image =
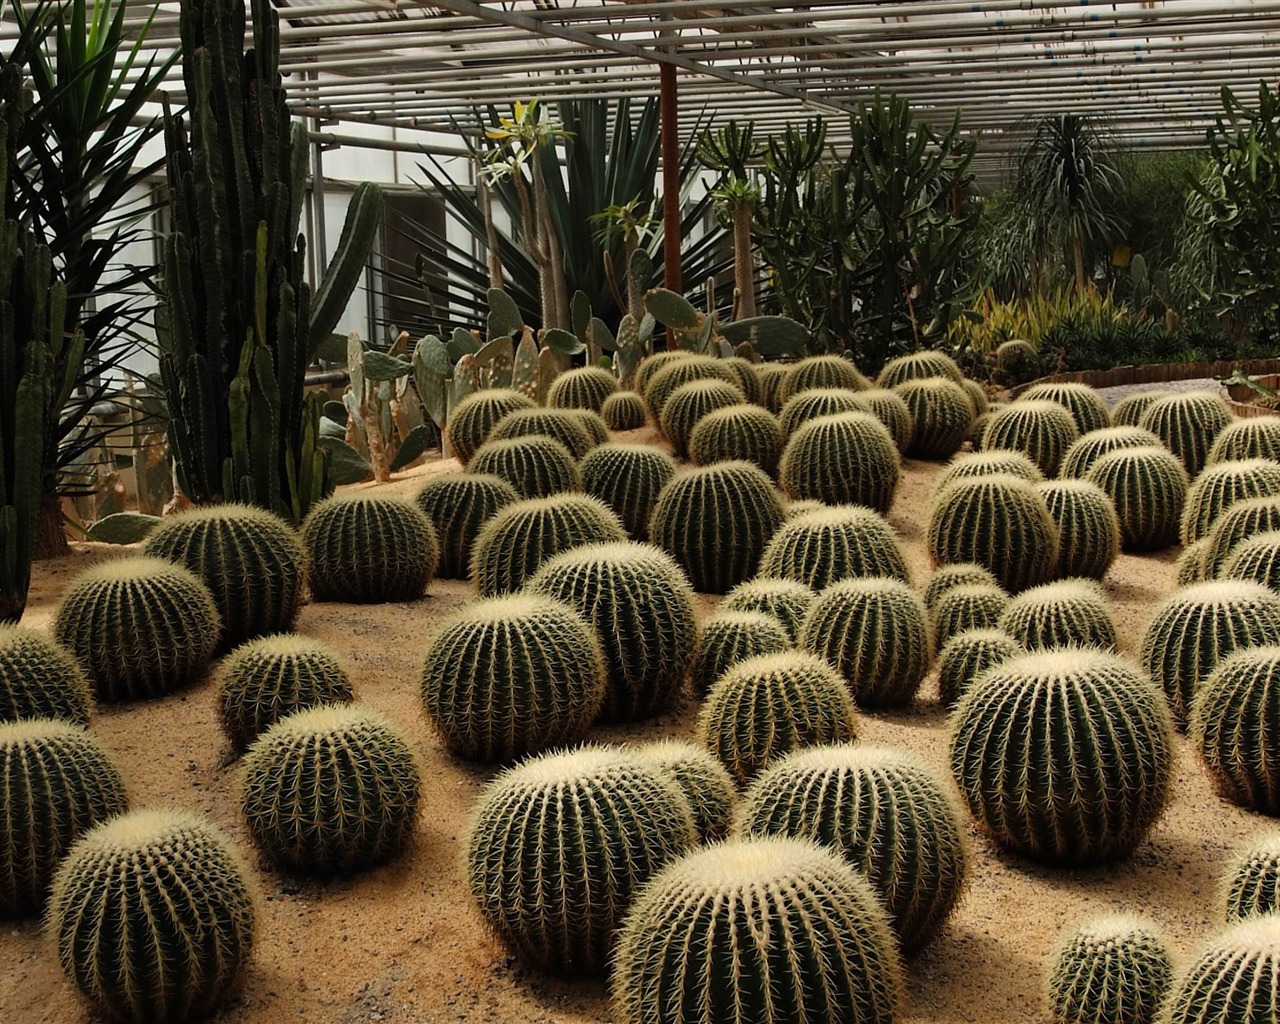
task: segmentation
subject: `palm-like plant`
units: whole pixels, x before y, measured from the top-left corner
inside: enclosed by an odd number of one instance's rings
[[[763,149],[755,143],[753,125],[740,126],[737,122],[732,121],[717,131],[707,131],[698,141],[696,153],[701,165],[719,173],[720,178],[712,194],[719,204],[722,212],[731,223],[733,236],[735,289],[734,302],[734,319],[744,319],[756,316],[754,261],[752,237],[752,218],[754,210],[761,198],[761,192],[749,165],[761,156]]]

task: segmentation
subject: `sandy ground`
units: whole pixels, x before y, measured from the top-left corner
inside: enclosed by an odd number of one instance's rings
[[[461,867],[467,815],[492,770],[458,761],[443,751],[422,713],[418,697],[419,662],[441,619],[472,596],[466,583],[437,580],[421,602],[378,606],[311,604],[303,610],[297,629],[326,641],[350,659],[358,698],[382,710],[403,727],[419,752],[427,784],[414,846],[392,864],[350,879],[325,883],[282,876],[265,867],[251,846],[236,807],[236,767],[216,722],[214,689],[208,680],[159,701],[100,709],[92,726],[123,768],[133,806],[176,805],[207,815],[234,836],[255,869],[261,896],[257,945],[242,996],[215,1019],[226,1024],[278,1024],[302,1020],[330,1022],[605,1022],[612,1018],[604,982],[562,981],[525,970],[487,933],[469,899]],[[1186,742],[1180,738],[1175,800],[1150,837],[1128,861],[1095,870],[1054,870],[999,852],[979,838],[971,887],[945,931],[911,963],[904,1022],[1042,1022],[1041,978],[1045,957],[1059,933],[1089,914],[1116,909],[1147,913],[1168,929],[1179,955],[1185,958],[1218,925],[1214,883],[1225,854],[1246,835],[1273,823],[1217,799]],[[0,924],[0,1021],[59,1024],[92,1019],[74,987],[63,979],[36,921]],[[1153,557],[1122,556],[1106,580],[1125,652],[1134,655],[1154,604],[1174,588],[1176,548]],[[861,738],[910,747],[947,778],[945,722],[931,677],[914,708],[862,716]],[[908,551],[918,588],[928,580],[922,511],[939,466],[908,462],[891,518]],[[26,625],[47,629],[60,593],[75,574],[112,550],[83,544],[69,558],[37,566]],[[597,739],[621,741],[696,735],[694,706],[641,725],[597,731]],[[426,475],[456,469],[456,462],[438,460],[399,476],[388,489],[412,494]]]

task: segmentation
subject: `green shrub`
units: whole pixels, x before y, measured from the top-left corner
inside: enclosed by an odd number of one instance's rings
[[[1254,836],[1232,852],[1221,876],[1219,894],[1226,921],[1230,923],[1254,916],[1273,914],[1280,910],[1280,832],[1272,828]]]
[[[938,600],[929,613],[935,643],[939,648],[957,634],[970,630],[988,630],[996,628],[1002,614],[1010,601],[1009,595],[997,585],[975,584],[949,588]]]
[[[908,380],[894,387],[894,391],[906,404],[914,425],[912,440],[905,453],[912,458],[937,461],[947,459],[956,452],[967,437],[975,418],[971,403],[963,388],[953,380],[941,377]]]
[[[1205,559],[1210,543],[1210,538],[1206,537],[1186,547],[1179,557],[1176,564],[1176,583],[1179,588],[1207,579],[1205,563]],[[1266,585],[1271,585],[1265,580],[1255,580]],[[1232,577],[1249,579],[1251,576],[1246,575],[1242,577]],[[1280,542],[1280,533],[1275,539]]]
[[[81,726],[88,726],[92,704],[92,695],[89,683],[79,664],[70,652],[60,645],[31,630],[15,625],[0,624],[0,723],[34,719],[57,719]]]
[[[1026,653],[1025,648],[1000,630],[969,630],[952,636],[941,649],[938,660],[940,702],[947,709],[953,708],[971,685],[983,672],[1010,658]]]
[[[885,388],[894,388],[905,382],[934,378],[948,379],[958,384],[964,379],[959,367],[952,358],[939,351],[927,350],[912,354],[901,356],[887,362],[876,379],[877,386]]]
[[[1210,450],[1207,463],[1211,465],[1226,461],[1253,459],[1257,458],[1280,461],[1280,418],[1269,416],[1261,416],[1233,421],[1218,433]]]
[[[1139,425],[1153,432],[1169,450],[1182,461],[1190,477],[1196,477],[1206,463],[1211,448],[1218,434],[1232,422],[1232,413],[1223,400],[1216,394],[1205,392],[1170,395],[1151,404],[1144,413]]]
[[[1081,436],[1092,431],[1110,427],[1112,422],[1109,407],[1098,391],[1088,385],[1077,383],[1043,383],[1031,387],[1019,397],[1018,401],[1051,401],[1063,406],[1071,415]]]
[[[1115,450],[1097,459],[1084,478],[1101,488],[1113,502],[1120,525],[1122,546],[1127,550],[1143,551],[1164,549],[1177,542],[1189,481],[1182,463],[1165,448],[1152,446]]]
[[[1173,965],[1167,939],[1154,923],[1125,914],[1094,916],[1061,938],[1050,959],[1046,984],[1051,1024],[1153,1024],[1173,981]]]
[[[536,435],[527,437],[487,442],[475,454],[468,467],[472,473],[497,476],[508,484],[521,499],[547,498],[560,493],[580,490],[584,486],[582,473],[572,453],[560,442],[550,437]]]
[[[552,382],[546,393],[546,405],[555,409],[581,409],[601,412],[603,404],[618,391],[618,381],[609,371],[597,366],[586,366],[561,373]]]
[[[867,878],[886,910],[904,951],[913,954],[933,939],[955,906],[968,880],[969,856],[965,828],[951,793],[913,756],[899,749],[868,744],[844,744],[799,750],[780,759],[760,774],[744,796],[739,828],[743,837],[772,835],[815,840],[838,851]]]
[[[1116,426],[1088,432],[1082,436],[1067,449],[1059,469],[1059,478],[1085,478],[1097,459],[1114,451],[1133,448],[1164,447],[1159,439],[1149,431],[1137,426]]]
[[[759,404],[775,415],[780,413],[783,402],[780,396],[781,384],[783,380],[789,373],[793,364],[770,362],[759,364],[756,371],[760,385]]]
[[[546,436],[563,444],[577,461],[583,458],[596,444],[588,428],[573,410],[541,408],[517,409],[504,416],[490,431],[485,439],[485,443],[537,436]]]
[[[784,437],[789,439],[800,427],[813,420],[838,414],[859,411],[857,392],[846,389],[815,389],[802,392],[787,400],[781,407],[779,418]]]
[[[1141,841],[1164,810],[1172,780],[1174,738],[1166,703],[1136,668],[1112,654],[1097,650],[1067,648],[1013,657],[988,670],[966,690],[950,719],[952,775],[979,827],[999,845],[1035,858],[1061,864],[1094,863],[1125,855]]]
[[[650,516],[661,490],[675,477],[676,463],[666,452],[648,445],[612,443],[595,448],[582,462],[582,486],[587,493],[603,501],[613,509],[632,538],[643,540],[648,537]]]
[[[693,817],[698,843],[707,843],[725,839],[731,831],[737,800],[737,793],[733,780],[724,767],[704,748],[682,740],[670,739],[650,742],[635,749],[636,755],[654,764],[671,781],[675,783],[688,801]]]
[[[207,587],[191,571],[157,558],[135,557],[102,562],[80,573],[70,584],[57,611],[54,624],[55,640],[75,656],[102,701],[123,701],[160,696],[195,679],[206,668],[222,630],[216,607]]]
[[[1268,532],[1280,530],[1280,499],[1272,498],[1245,499],[1235,504],[1217,520],[1209,535],[1209,544],[1204,554],[1205,578],[1215,578],[1231,558],[1238,545],[1252,538]]]
[[[1234,546],[1219,572],[1219,578],[1252,581],[1280,592],[1280,531],[1271,530],[1242,541]],[[1210,543],[1210,538],[1206,538],[1195,545],[1201,546],[1201,565],[1203,569],[1203,559]],[[1188,556],[1193,549],[1189,548]]]
[[[987,450],[977,452],[958,454],[947,464],[936,478],[933,485],[936,492],[956,480],[1001,474],[1012,476],[1037,484],[1043,482],[1044,476],[1038,466],[1024,452],[1013,450]]]
[[[1280,993],[1280,914],[1247,918],[1230,926],[1208,943],[1178,983],[1164,1009],[1162,1024],[1274,1024]]]
[[[792,434],[783,451],[779,471],[780,486],[790,498],[819,500],[829,504],[862,505],[886,514],[892,504],[900,476],[899,456],[890,434],[881,422],[869,413],[851,412],[810,420]]]
[[[641,391],[656,421],[660,422],[666,403],[678,388],[685,384],[700,380],[718,380],[739,389],[737,375],[718,358],[701,355],[691,355],[662,366],[655,372]]]
[[[854,398],[856,408],[870,413],[880,420],[888,430],[898,451],[905,453],[911,445],[916,427],[911,412],[906,403],[896,392],[885,388],[874,388],[869,390],[856,392]]]
[[[975,563],[956,563],[944,565],[931,574],[924,595],[924,599],[927,610],[932,614],[937,604],[947,591],[959,586],[984,585],[999,587],[999,582],[990,571]]]
[[[779,386],[779,400],[784,403],[794,396],[810,390],[821,389],[838,389],[852,391],[862,391],[870,388],[870,384],[852,361],[839,355],[820,355],[805,358],[791,365]]]
[[[469,472],[441,474],[430,479],[415,495],[414,501],[430,520],[440,545],[440,556],[437,573],[441,578],[464,579],[468,576],[471,551],[475,538],[484,524],[501,509],[519,500],[520,496],[512,486],[498,475]],[[523,442],[501,442],[507,445],[518,445]]]
[[[636,721],[665,711],[677,700],[699,645],[695,596],[681,569],[667,554],[650,545],[634,543],[602,543],[575,548],[545,562],[526,587],[531,599],[540,594],[569,605],[593,628],[603,653],[608,685],[602,714],[609,721]]]
[[[482,390],[467,396],[450,411],[446,432],[447,440],[462,464],[466,466],[488,437],[493,428],[509,413],[521,409],[535,409],[536,405],[533,400],[517,391],[503,388]]]
[[[1138,426],[1147,409],[1156,402],[1170,395],[1170,392],[1158,390],[1149,390],[1129,394],[1121,398],[1111,408],[1111,421],[1114,426],[1121,427]]]
[[[107,1018],[141,1024],[179,1024],[212,1013],[236,991],[254,942],[255,911],[246,868],[228,837],[204,819],[186,812],[145,809],[116,817],[92,829],[73,847],[56,874],[46,922],[63,971]]]
[[[758,405],[738,404],[709,412],[697,422],[689,436],[688,451],[690,460],[697,465],[709,465],[717,462],[744,460],[755,464],[771,477],[775,476],[783,448],[784,438],[777,418]]]
[[[335,496],[313,506],[302,526],[302,538],[309,557],[311,594],[315,600],[366,603],[410,601],[421,598],[432,581],[439,558],[440,546],[430,519],[411,501],[395,496],[362,494]]]
[[[641,396],[634,391],[620,391],[607,397],[601,406],[600,413],[608,428],[615,431],[628,431],[643,428],[647,422],[647,409]]]
[[[798,581],[817,593],[838,580],[862,577],[885,576],[909,582],[910,578],[905,556],[889,523],[873,510],[857,506],[826,507],[788,519],[773,535],[760,562],[760,575]]]
[[[763,575],[755,579],[743,582],[731,590],[719,607],[720,612],[760,612],[768,615],[781,625],[791,641],[795,642],[802,620],[817,596],[805,583],[783,578]]]
[[[672,444],[676,457],[687,458],[689,440],[695,426],[702,417],[713,411],[744,403],[745,396],[737,385],[718,380],[695,380],[681,386],[672,393],[664,405],[660,419],[660,426],[663,434]]]
[[[725,611],[711,616],[703,622],[700,647],[694,662],[691,677],[692,691],[699,696],[705,696],[722,674],[734,665],[753,657],[790,650],[792,646],[791,639],[781,624],[764,613],[748,611],[743,612]]]
[[[587,746],[572,751],[542,755],[505,771],[484,790],[474,814],[466,842],[469,887],[483,917],[520,959],[542,969],[575,974],[603,974],[609,965],[614,936],[638,891],[667,864],[696,844],[696,830],[687,799],[656,765],[638,754],[603,747]]]
[[[1280,463],[1262,459],[1243,461],[1226,461],[1207,466],[1189,487],[1181,522],[1181,544],[1188,545],[1210,535],[1213,525],[1235,502],[1257,498],[1274,498],[1280,496]]]
[[[1066,451],[1081,436],[1070,413],[1060,404],[1050,401],[1019,400],[998,411],[988,423],[982,437],[983,451],[1003,449],[1024,452],[1039,467],[1046,477],[1056,477]]]
[[[1119,554],[1120,524],[1113,502],[1104,490],[1089,481],[1072,479],[1041,483],[1037,488],[1058,528],[1060,537],[1059,558],[1055,574],[1060,577],[1077,577],[1102,580]]]

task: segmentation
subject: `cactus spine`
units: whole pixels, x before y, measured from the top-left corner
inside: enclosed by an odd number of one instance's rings
[[[318,601],[340,601],[358,603],[411,601],[422,597],[433,577],[439,560],[439,543],[431,522],[418,506],[403,498],[368,494],[335,496],[313,507],[302,527],[302,539],[308,553],[312,596]]]
[[[1167,940],[1155,924],[1129,915],[1104,915],[1089,919],[1065,936],[1051,956],[1046,984],[1052,1024],[1154,1024],[1159,1009],[1173,982],[1173,964]]]
[[[512,486],[496,475],[473,473],[449,473],[434,477],[417,492],[414,501],[430,520],[440,545],[440,557],[437,573],[441,578],[464,579],[468,576],[471,550],[476,536],[484,524],[501,509],[517,501],[520,497]]]
[[[28,629],[0,624],[0,723],[40,718],[61,720],[80,726],[88,726],[92,703],[90,685],[78,662],[67,649]]]
[[[791,499],[814,499],[830,504],[862,505],[886,514],[892,504],[900,476],[899,456],[891,435],[881,422],[869,413],[851,412],[811,420],[800,427],[791,435],[783,452],[779,469],[779,479],[783,490]]]
[[[1232,853],[1220,879],[1219,896],[1227,923],[1255,916],[1274,914],[1280,910],[1280,833],[1273,829],[1257,834]]]
[[[775,532],[760,562],[761,575],[798,581],[817,592],[838,581],[851,578],[882,576],[909,582],[909,573],[904,554],[889,523],[871,509],[855,506],[825,508],[805,513],[789,519]]]
[[[649,445],[612,443],[598,447],[582,461],[583,490],[608,504],[622,521],[632,539],[643,540],[649,536],[649,520],[660,493],[675,475],[675,461],[666,453]]]

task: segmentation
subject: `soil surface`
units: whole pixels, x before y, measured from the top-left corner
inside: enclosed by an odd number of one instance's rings
[[[123,769],[133,806],[175,806],[207,815],[235,838],[254,870],[261,897],[256,949],[242,994],[216,1018],[221,1024],[476,1022],[606,1022],[612,1018],[605,982],[560,981],[522,968],[486,930],[471,902],[462,871],[464,838],[471,806],[496,769],[462,762],[445,753],[421,710],[417,688],[421,659],[442,619],[474,595],[465,581],[435,581],[421,602],[375,606],[309,604],[296,628],[329,644],[348,658],[358,699],[375,706],[399,724],[419,751],[425,782],[423,806],[412,847],[391,864],[347,880],[322,883],[278,874],[257,857],[237,810],[237,767],[216,720],[214,687],[209,679],[162,700],[98,709],[92,727]],[[1146,913],[1166,928],[1183,961],[1220,924],[1215,881],[1228,851],[1251,833],[1276,823],[1218,799],[1185,739],[1180,737],[1174,801],[1147,841],[1127,861],[1092,870],[1054,870],[1002,852],[975,835],[975,864],[967,896],[938,938],[911,961],[902,1022],[1026,1022],[1046,1020],[1040,989],[1046,957],[1061,932],[1098,911]],[[60,1024],[94,1019],[73,986],[64,979],[37,920],[0,925],[0,1022]],[[1124,653],[1134,657],[1153,606],[1175,586],[1176,548],[1151,556],[1122,556],[1106,578]],[[913,708],[893,713],[863,713],[860,738],[911,748],[947,780],[945,717],[931,676]],[[923,510],[939,465],[908,462],[890,519],[904,541],[918,589],[928,581]],[[37,565],[25,625],[47,630],[61,592],[79,571],[119,550],[80,543],[69,557]],[[696,707],[635,726],[595,730],[594,739],[624,742],[671,736],[696,738]],[[386,489],[411,495],[428,475],[457,470],[454,460],[435,461],[398,476]],[[653,440],[650,430],[620,435],[625,440]],[[705,614],[719,599],[704,598]]]

